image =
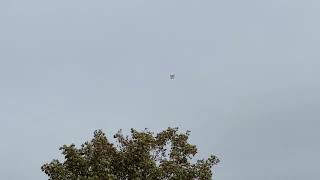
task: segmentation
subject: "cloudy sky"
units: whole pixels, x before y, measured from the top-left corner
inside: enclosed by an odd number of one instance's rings
[[[1,0],[0,5],[0,148],[0,158],[1,180],[44,180],[48,178],[39,170],[41,165],[59,156],[59,146],[73,142],[79,144],[91,138],[95,129],[102,129],[110,136],[121,128],[126,132],[132,127],[139,129],[148,128],[157,132],[169,126],[191,131],[191,142],[198,145],[200,150],[199,157],[205,157],[212,153],[219,156],[223,161],[214,170],[216,180],[314,180],[319,179],[320,125],[320,51],[320,2],[316,0],[199,0],[158,1],[142,0],[120,1],[96,0],[56,0],[52,1],[34,0]],[[176,72],[176,80],[169,80],[170,72]]]

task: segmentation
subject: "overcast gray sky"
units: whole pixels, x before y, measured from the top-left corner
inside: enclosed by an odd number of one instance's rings
[[[202,0],[163,0],[159,1],[143,0],[118,1],[98,0],[92,1],[84,0],[1,0],[0,5],[0,143],[0,158],[1,180],[44,180],[48,178],[39,170],[41,165],[59,156],[58,147],[66,143],[80,143],[90,139],[95,129],[102,129],[110,136],[122,127],[126,133],[131,127],[139,129],[148,128],[154,131],[159,131],[169,126],[178,126],[183,130],[192,130],[191,142],[198,145],[200,152],[199,157],[205,157],[212,153],[219,156],[223,161],[215,169],[215,180],[319,180],[320,147],[319,143],[320,93],[320,50],[320,1],[316,0]],[[168,78],[170,72],[176,72],[176,79],[172,81]]]

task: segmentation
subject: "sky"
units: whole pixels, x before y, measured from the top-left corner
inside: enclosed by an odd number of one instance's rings
[[[158,132],[168,127],[180,127],[181,131],[191,130],[190,142],[198,146],[200,159],[215,153],[222,161],[213,170],[215,180],[284,180],[319,179],[320,146],[319,142],[320,112],[320,53],[320,0],[199,0],[173,0],[152,1],[148,0],[120,1],[98,0],[56,0],[52,1],[34,0],[1,0],[0,5],[0,157],[1,180],[47,180],[39,166],[61,156],[58,148],[64,144],[74,143],[78,145],[92,138],[94,129],[102,129],[110,137],[120,129],[127,134],[130,128],[141,130],[145,128]],[[171,71],[177,75],[174,81],[169,78]]]

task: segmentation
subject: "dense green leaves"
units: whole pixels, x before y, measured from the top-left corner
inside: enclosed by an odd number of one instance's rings
[[[116,145],[109,142],[105,134],[100,130],[95,131],[93,139],[89,142],[82,144],[80,148],[76,148],[74,144],[64,146],[60,148],[64,157],[64,162],[60,162],[56,160],[46,164],[41,167],[42,171],[47,174],[50,180],[197,180],[208,180],[212,179],[212,166],[218,163],[219,159],[215,156],[212,156],[207,159],[199,160],[194,163],[190,162],[197,152],[196,146],[188,143],[190,132],[183,133],[179,133],[177,128],[169,128],[159,133],[155,134],[147,130],[141,132],[131,129],[131,136],[124,136],[120,131],[113,136],[116,138]]]

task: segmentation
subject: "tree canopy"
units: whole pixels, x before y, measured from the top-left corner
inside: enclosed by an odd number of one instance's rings
[[[63,163],[56,159],[53,160],[49,163],[44,164],[41,168],[44,173],[49,177],[49,180],[208,180],[212,179],[212,167],[219,162],[219,159],[213,155],[206,159],[193,161],[193,157],[197,154],[197,147],[188,143],[190,132],[180,133],[177,128],[168,128],[165,130],[156,134],[147,130],[139,131],[131,129],[131,136],[124,136],[121,131],[114,135],[115,143],[111,143],[107,138],[105,134],[102,130],[95,130],[93,140],[84,143],[78,149],[74,144],[68,145],[64,145],[60,148],[64,157]]]

